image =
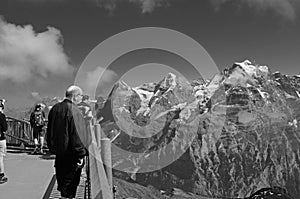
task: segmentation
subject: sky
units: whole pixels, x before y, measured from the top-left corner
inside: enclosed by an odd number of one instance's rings
[[[7,98],[7,106],[11,108],[31,106],[37,100],[43,97],[64,96],[65,89],[70,85],[74,84],[79,71],[88,56],[100,44],[113,36],[135,28],[152,27],[164,28],[176,31],[186,35],[196,41],[203,47],[220,70],[231,66],[234,62],[248,59],[257,64],[266,65],[274,72],[279,71],[288,75],[299,74],[300,52],[300,0],[294,0],[0,0],[0,98]],[[130,85],[136,86],[145,82],[158,81],[169,73],[178,71],[187,75],[187,79],[195,78],[195,74],[187,60],[173,53],[159,49],[140,49],[120,55],[118,59],[114,60],[101,78],[101,85],[96,94],[106,95],[113,83],[121,78]],[[95,64],[96,69],[85,71],[87,88],[96,83],[105,66]],[[115,53],[128,42],[136,43],[134,39],[113,44],[104,53]],[[184,50],[188,50],[171,34],[168,39]],[[146,33],[135,38],[145,38],[153,36]],[[157,36],[157,44],[165,41]],[[188,51],[191,55],[196,55],[195,51]]]

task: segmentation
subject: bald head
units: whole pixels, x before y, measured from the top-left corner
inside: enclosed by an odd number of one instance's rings
[[[81,88],[77,86],[73,85],[69,87],[66,91],[66,98],[70,99],[70,100],[76,104],[80,102],[82,98],[82,95],[83,93]]]

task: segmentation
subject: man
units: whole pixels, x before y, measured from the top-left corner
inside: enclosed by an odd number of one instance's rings
[[[47,144],[50,152],[56,155],[55,162],[55,169],[58,187],[58,191],[60,191],[62,199],[71,198],[75,198],[77,189],[80,179],[82,168],[84,164],[84,157],[87,152],[79,136],[87,134],[83,117],[78,108],[77,105],[82,99],[82,89],[73,85],[68,88],[66,92],[65,99],[61,102],[54,105],[50,111],[48,116],[47,137]]]
[[[43,104],[37,104],[34,111],[31,114],[30,119],[30,123],[33,130],[33,135],[35,147],[33,154],[35,154],[39,152],[42,154],[44,154],[43,149],[44,144],[45,128],[45,114],[43,110],[44,106]],[[38,146],[40,141],[40,149]]]
[[[6,130],[7,132],[7,124],[5,115],[3,114],[4,106],[4,101],[2,100],[0,100],[0,184],[2,184],[8,181],[8,179],[9,178],[5,177],[4,170],[4,163],[3,159],[6,153],[6,139],[4,133]]]

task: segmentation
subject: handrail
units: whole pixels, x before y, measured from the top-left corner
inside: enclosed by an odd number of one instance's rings
[[[32,128],[31,127],[30,122],[25,120],[19,119],[12,117],[8,116],[6,117],[7,119],[8,129],[6,133],[7,137],[8,135],[7,143],[10,144],[19,144],[23,142],[23,143],[28,144],[32,144],[33,142]]]
[[[91,195],[92,199],[99,198],[97,197],[108,199],[112,199],[114,198],[112,190],[113,185],[112,182],[111,154],[110,147],[110,140],[101,139],[101,128],[99,124],[92,124],[90,120],[89,129],[88,127],[92,141],[88,148],[89,148],[89,156],[90,164],[89,164],[91,188]]]
[[[23,120],[12,117],[8,116],[5,117],[8,119],[15,120],[16,121],[28,124],[30,124],[30,122],[26,120]]]
[[[6,132],[5,134],[4,132],[5,135],[13,138],[26,144],[30,144],[31,141],[27,139],[21,138],[18,137],[13,135]]]

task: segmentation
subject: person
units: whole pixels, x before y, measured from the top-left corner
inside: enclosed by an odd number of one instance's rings
[[[87,130],[87,135],[83,136],[82,135],[82,140],[85,146],[89,146],[91,143],[91,138],[89,130],[89,128],[93,118],[93,114],[92,110],[91,103],[90,99],[88,95],[83,95],[82,100],[79,104],[78,102],[78,107],[82,114],[85,121],[85,123]]]
[[[55,160],[55,171],[58,185],[57,189],[61,194],[61,199],[70,198],[75,198],[78,185],[79,185],[81,172],[84,165],[84,158],[87,152],[81,140],[81,135],[86,135],[85,121],[77,105],[82,99],[82,91],[80,87],[73,85],[66,90],[65,99],[61,102],[54,105],[51,109],[48,116],[47,135],[47,144],[50,152],[56,155]]]
[[[91,120],[93,118],[92,109],[90,104],[89,97],[88,95],[83,95],[82,100],[79,104],[78,102],[78,108],[80,109],[83,116],[85,120]]]
[[[3,159],[6,153],[6,140],[4,132],[8,131],[7,130],[7,126],[6,117],[4,113],[3,114],[4,106],[4,101],[2,100],[0,100],[0,184],[2,184],[8,181],[8,178],[5,176],[4,171],[4,161]]]
[[[30,119],[30,123],[33,130],[33,135],[35,147],[33,154],[36,154],[40,152],[42,154],[44,154],[43,150],[44,144],[45,129],[46,125],[45,120],[45,114],[43,110],[43,109],[45,106],[44,105],[39,103],[39,104],[36,105],[35,109],[31,114]],[[40,143],[40,147],[39,149],[39,145]]]

